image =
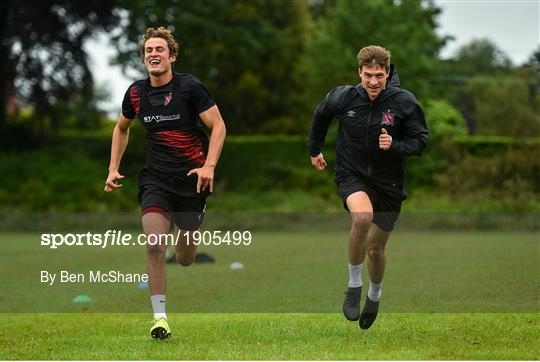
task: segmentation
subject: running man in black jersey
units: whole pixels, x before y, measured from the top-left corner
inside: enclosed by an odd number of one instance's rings
[[[359,320],[360,328],[367,329],[372,325],[378,313],[386,261],[384,252],[387,241],[400,213],[402,201],[406,198],[404,191],[404,161],[406,156],[421,154],[426,145],[428,133],[422,110],[413,94],[399,87],[399,80],[394,68],[390,63],[390,52],[379,46],[369,46],[360,50],[358,57],[360,84],[356,86],[342,86],[334,88],[317,107],[314,113],[310,139],[308,143],[312,166],[320,172],[327,167],[321,151],[331,120],[337,117],[339,125],[336,153],[335,178],[344,207],[350,212],[352,223],[349,236],[349,281],[343,306],[343,313],[348,320]],[[361,272],[366,254],[368,258],[368,268],[370,283],[362,313],[359,308],[362,286]]]
[[[173,73],[172,67],[178,56],[179,47],[171,32],[162,27],[146,29],[140,48],[149,77],[132,83],[126,92],[118,122],[113,132],[109,172],[105,185],[105,192],[111,192],[123,187],[117,182],[125,177],[119,173],[120,162],[128,142],[129,128],[133,118],[138,117],[145,129],[147,161],[139,176],[139,202],[141,206],[143,231],[148,236],[162,236],[167,234],[172,223],[176,235],[180,234],[180,241],[176,246],[176,261],[185,267],[193,263],[196,253],[196,246],[188,242],[189,233],[198,229],[204,220],[205,200],[213,191],[214,173],[224,142],[226,129],[218,108],[207,88],[194,75]],[[147,264],[152,307],[154,312],[154,323],[151,329],[151,337],[162,339],[170,337],[170,332],[165,311],[166,274],[164,261],[167,245],[163,242],[147,246]],[[202,128],[199,119],[211,130],[210,141]]]

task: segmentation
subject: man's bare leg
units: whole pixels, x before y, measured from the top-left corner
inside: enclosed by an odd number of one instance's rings
[[[197,245],[195,245],[193,237],[193,233],[198,230],[191,231],[181,230],[175,225],[175,235],[178,235],[179,232],[180,236],[175,239],[178,241],[175,247],[175,254],[176,262],[181,265],[186,267],[190,265],[194,262],[196,255],[197,249]]]
[[[386,262],[385,251],[386,244],[389,238],[390,232],[382,231],[377,225],[373,224],[368,232],[367,243],[368,269],[370,279],[370,283],[366,299],[365,304],[359,318],[359,324],[362,329],[368,329],[374,322],[377,316],[380,302],[382,283],[384,276]]]
[[[169,220],[159,213],[146,213],[142,218],[143,230],[147,237],[147,266],[149,277],[149,285],[152,304],[155,318],[166,318],[165,309],[166,273],[164,262],[167,247],[165,235],[168,233],[170,225]]]
[[[384,276],[386,262],[385,247],[391,233],[384,231],[374,224],[372,224],[367,237],[367,245],[368,267],[370,282],[378,284],[382,283]]]
[[[365,192],[357,192],[352,194],[345,200],[350,213],[352,222],[349,237],[349,252],[348,256],[350,265],[360,265],[364,260],[367,249],[367,244],[366,240],[373,216],[373,210],[371,202],[368,196]]]
[[[343,313],[348,320],[358,320],[360,313],[360,302],[362,286],[361,274],[367,249],[367,238],[373,215],[373,210],[371,202],[368,196],[365,192],[357,192],[352,194],[345,200],[350,213],[352,222],[349,237],[349,252],[348,257],[349,281],[343,305]]]

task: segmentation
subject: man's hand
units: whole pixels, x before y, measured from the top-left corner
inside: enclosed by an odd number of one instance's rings
[[[116,184],[116,180],[119,180],[124,178],[124,176],[119,174],[120,173],[116,170],[112,170],[114,171],[109,171],[109,172],[105,185],[104,191],[107,192],[112,192],[122,187],[122,185],[117,183]]]
[[[196,188],[198,194],[201,190],[205,191],[208,186],[211,193],[213,191],[214,169],[214,167],[210,166],[202,166],[204,167],[192,169],[188,172],[187,176],[190,176],[196,173],[198,177],[197,188]]]
[[[381,133],[379,137],[379,148],[385,151],[389,149],[391,147],[392,143],[392,137],[390,136],[385,128],[381,128]]]
[[[327,164],[326,161],[325,161],[322,153],[318,153],[320,154],[314,157],[311,157],[311,163],[314,168],[318,171],[322,171],[326,168]]]

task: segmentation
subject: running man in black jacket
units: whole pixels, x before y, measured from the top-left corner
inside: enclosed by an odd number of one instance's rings
[[[349,282],[343,306],[344,316],[350,320],[358,320],[362,329],[368,329],[375,320],[378,312],[386,260],[384,252],[387,241],[401,210],[401,203],[406,197],[404,190],[404,169],[406,156],[420,155],[426,145],[428,133],[422,109],[412,93],[399,88],[399,80],[394,68],[390,63],[390,52],[379,46],[368,46],[360,50],[358,57],[360,84],[356,86],[342,86],[334,88],[317,107],[314,113],[311,133],[308,145],[312,164],[316,170],[323,171],[327,165],[321,152],[331,120],[337,117],[339,124],[336,152],[335,179],[345,208],[350,212],[352,223],[349,238]],[[368,257],[368,268],[370,283],[365,304],[360,314],[360,301],[362,285],[361,274],[366,253]]]

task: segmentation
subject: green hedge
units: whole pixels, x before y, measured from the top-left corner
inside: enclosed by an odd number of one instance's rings
[[[306,146],[306,138],[298,136],[240,136],[236,137],[228,137],[224,148],[219,166],[216,172],[217,181],[224,184],[224,189],[248,192],[252,191],[263,192],[270,190],[281,190],[285,191],[293,189],[307,190],[316,193],[328,194],[334,191],[331,172],[319,173],[312,168]],[[327,160],[332,165],[335,161],[335,153],[332,144],[325,153]]]
[[[136,126],[131,132],[129,144],[121,165],[121,173],[125,175],[123,191],[109,194],[103,192],[110,154],[110,137],[94,134],[62,136],[48,147],[27,151],[12,151],[0,153],[0,172],[3,176],[0,192],[0,210],[49,211],[123,211],[137,209],[137,174],[145,162],[144,135]],[[257,198],[266,203],[271,202],[267,198],[283,199],[279,194],[305,194],[301,198],[307,199],[310,193],[319,201],[335,197],[335,189],[332,172],[317,173],[310,164],[304,137],[268,136],[238,137],[228,136],[216,173],[216,190],[222,194],[229,192],[234,195],[232,203],[245,203],[246,198]],[[335,162],[331,146],[326,156],[330,163]],[[249,206],[258,206],[254,200]]]
[[[518,149],[526,147],[540,147],[540,138],[529,138],[525,137],[518,140],[510,137],[498,136],[472,136],[462,135],[453,137],[453,143],[460,151],[471,155],[482,156],[487,156],[489,157],[498,155],[512,149]]]
[[[49,147],[28,151],[13,151],[0,153],[0,171],[2,178],[0,189],[0,210],[51,211],[125,211],[138,209],[136,175],[145,161],[144,136],[140,127],[134,127],[131,132],[129,145],[121,165],[121,171],[126,177],[122,191],[109,194],[103,192],[110,152],[110,133],[97,132],[93,134],[65,134]],[[216,191],[221,197],[211,200],[219,205],[218,209],[285,210],[323,209],[340,208],[333,177],[335,157],[333,136],[324,151],[330,169],[320,174],[311,167],[305,143],[307,136],[228,136],[216,173]],[[540,202],[538,184],[539,175],[540,141],[518,142],[504,138],[457,137],[454,144],[458,154],[442,159],[431,144],[423,156],[408,158],[407,192],[413,196],[416,191],[439,198],[449,198],[475,203],[482,200],[522,205],[523,211],[532,203]]]

